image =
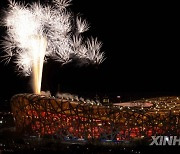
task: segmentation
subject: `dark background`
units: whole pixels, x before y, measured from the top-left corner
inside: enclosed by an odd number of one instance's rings
[[[117,95],[134,97],[132,96],[144,96],[148,97],[156,95],[180,95],[179,54],[179,33],[178,35],[179,26],[178,21],[179,21],[177,4],[162,2],[115,1],[95,0],[73,0],[72,3],[71,10],[76,13],[81,13],[82,17],[86,18],[89,22],[91,27],[87,34],[94,37],[98,37],[103,43],[102,51],[105,52],[106,59],[101,65],[97,66],[92,65],[79,67],[77,64],[69,64],[62,67],[62,66],[54,62],[50,62],[44,66],[42,90],[50,90],[54,95],[57,90],[64,92],[68,92],[80,95]],[[2,63],[0,63],[0,97],[10,97],[16,93],[27,92],[31,92],[30,82],[30,78],[19,76],[14,72],[14,65],[10,64],[6,66]],[[1,0],[0,4],[1,8],[6,8],[6,0]],[[1,27],[1,37],[4,33],[4,29]],[[4,17],[2,13],[0,17]]]

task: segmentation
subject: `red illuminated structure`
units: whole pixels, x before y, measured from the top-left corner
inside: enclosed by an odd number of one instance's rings
[[[148,99],[144,99],[135,101],[116,104],[112,106],[94,105],[82,102],[83,101],[76,101],[43,96],[44,95],[28,94],[19,94],[12,97],[11,101],[12,111],[15,118],[17,131],[32,135],[43,136],[49,135],[60,139],[61,140],[74,140],[72,139],[91,141],[99,141],[106,140],[115,141],[137,139],[145,138],[149,138],[156,135],[180,135],[180,102],[179,97],[174,96],[168,97],[160,97]]]

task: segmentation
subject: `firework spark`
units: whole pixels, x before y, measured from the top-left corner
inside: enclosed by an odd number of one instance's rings
[[[17,66],[17,70],[24,75],[31,75],[32,72],[36,70],[41,71],[34,81],[38,82],[38,87],[40,87],[41,81],[42,71],[44,59],[53,58],[53,59],[62,63],[68,63],[73,59],[73,55],[81,59],[85,59],[91,62],[99,64],[103,62],[104,58],[104,53],[99,51],[102,45],[103,44],[96,39],[98,38],[83,39],[82,33],[89,29],[89,25],[87,21],[79,17],[80,16],[74,18],[73,15],[67,8],[70,4],[71,0],[53,0],[52,4],[47,5],[43,5],[39,3],[35,3],[26,5],[12,1],[10,1],[9,7],[6,13],[6,17],[4,18],[3,23],[7,28],[7,35],[4,40],[2,44],[5,52],[4,61],[9,62],[14,55],[15,59],[15,62]],[[35,65],[38,67],[35,69]]]

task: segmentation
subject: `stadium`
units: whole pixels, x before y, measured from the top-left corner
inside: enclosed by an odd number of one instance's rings
[[[48,136],[56,138],[62,141],[73,140],[88,142],[101,142],[105,141],[112,142],[127,141],[135,139],[141,140],[142,139],[149,139],[153,136],[159,136],[157,135],[167,136],[180,135],[180,102],[179,97],[175,96],[156,97],[156,98],[143,99],[129,102],[115,103],[109,106],[93,101],[88,102],[82,99],[80,100],[77,98],[75,99],[71,97],[67,98],[59,97],[58,98],[34,94],[18,94],[12,97],[11,102],[12,111],[16,122],[16,132],[43,137],[44,136]]]

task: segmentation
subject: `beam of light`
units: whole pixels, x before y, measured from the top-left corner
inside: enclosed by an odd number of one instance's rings
[[[30,49],[33,57],[33,67],[32,65],[33,72],[32,70],[33,74],[33,77],[34,91],[36,94],[40,94],[41,90],[41,83],[42,79],[43,65],[44,59],[47,43],[46,39],[44,37],[40,36],[32,36],[34,37],[30,38],[31,45]]]
[[[71,0],[53,0],[51,4],[43,5],[39,3],[35,3],[26,5],[24,4],[9,0],[10,2],[8,10],[5,12],[6,14],[2,24],[7,28],[7,34],[4,39],[2,43],[3,48],[5,53],[3,60],[7,63],[14,57],[18,72],[26,76],[32,75],[34,77],[33,81],[37,83],[32,85],[37,88],[33,88],[35,93],[39,93],[40,92],[43,64],[44,60],[50,58],[56,61],[61,62],[61,64],[66,64],[76,58],[79,58],[81,63],[94,63],[99,64],[103,62],[104,58],[104,53],[100,51],[102,44],[97,38],[84,39],[83,33],[89,29],[89,25],[87,21],[78,16],[76,18],[67,8],[70,4]],[[37,76],[35,72],[39,72]]]

